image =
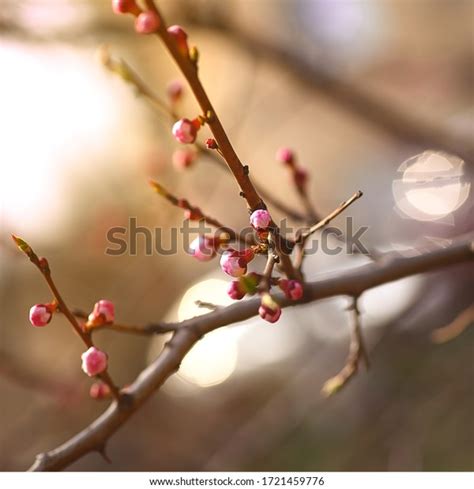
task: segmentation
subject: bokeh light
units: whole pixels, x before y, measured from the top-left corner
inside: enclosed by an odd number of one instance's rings
[[[467,200],[470,190],[470,182],[463,182],[464,170],[464,161],[455,156],[440,152],[426,151],[407,160],[399,167],[402,177],[394,181],[392,187],[395,200],[398,209],[404,213],[407,217],[421,221],[433,221],[447,217],[459,208]]]

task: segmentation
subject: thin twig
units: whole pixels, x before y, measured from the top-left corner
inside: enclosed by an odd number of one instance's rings
[[[203,116],[213,135],[222,154],[240,189],[240,194],[246,201],[250,211],[267,207],[250,180],[249,173],[239,159],[199,78],[196,64],[187,56],[183,56],[174,40],[167,31],[167,24],[153,0],[146,0],[147,8],[157,14],[161,20],[157,33],[181,71],[188,83],[202,111]],[[269,226],[275,237],[275,245],[276,251],[280,257],[282,267],[286,275],[290,278],[296,278],[299,274],[294,268],[289,255],[290,247],[286,239],[280,235],[280,231],[273,219]]]
[[[299,242],[303,242],[307,240],[310,236],[320,229],[324,227],[340,214],[355,201],[363,196],[363,194],[360,190],[355,193],[349,199],[341,203],[336,209],[323,219],[311,227],[307,230],[302,232],[299,236],[296,241]]]
[[[227,234],[231,240],[238,241],[246,245],[251,245],[255,243],[252,235],[245,234],[241,235],[231,228],[224,225],[216,219],[202,212],[200,208],[192,205],[185,199],[180,199],[172,194],[156,181],[150,180],[150,184],[155,191],[173,205],[179,208],[189,211],[190,215],[189,219],[198,221],[200,220],[216,228],[223,233]]]
[[[329,397],[344,387],[358,371],[359,362],[363,361],[366,367],[369,368],[369,359],[363,341],[360,320],[360,313],[357,302],[357,298],[354,298],[351,306],[349,310],[351,314],[350,324],[351,330],[351,336],[348,356],[345,365],[337,375],[327,380],[324,385],[321,392],[325,397]]]
[[[54,298],[57,305],[58,309],[68,320],[77,334],[88,348],[94,345],[89,333],[83,330],[83,329],[63,299],[52,277],[48,261],[44,258],[39,258],[30,246],[20,238],[12,236],[19,249],[23,252],[38,269],[47,283]],[[96,375],[108,385],[113,395],[116,399],[120,399],[120,391],[111,378],[106,368],[102,373]]]
[[[261,301],[257,298],[239,302],[206,314],[181,322],[163,351],[153,363],[144,370],[127,390],[123,402],[114,401],[104,413],[89,426],[59,447],[38,456],[30,470],[37,471],[63,469],[86,454],[104,446],[108,440],[152,394],[158,390],[168,377],[177,371],[182,360],[195,343],[204,335],[218,328],[243,321],[257,314]],[[305,297],[300,301],[292,301],[279,294],[277,300],[282,308],[338,295],[347,295],[358,298],[365,290],[412,275],[431,271],[447,266],[474,260],[474,242],[463,240],[447,247],[412,257],[388,257],[384,262],[368,264],[353,270],[337,274],[333,277],[305,284]]]
[[[347,200],[343,202],[333,211],[323,219],[305,231],[296,236],[295,242],[296,254],[294,261],[294,265],[297,270],[301,270],[305,253],[305,243],[312,234],[326,226],[349,206],[363,195],[362,191],[358,191]]]
[[[179,327],[179,323],[168,323],[164,322],[156,323],[150,323],[143,325],[112,323],[108,323],[104,322],[89,329],[89,333],[91,334],[97,331],[108,330],[124,333],[141,335],[162,334],[173,332]],[[79,309],[73,309],[72,312],[76,317],[87,320],[88,314]]]
[[[274,253],[270,251],[267,257],[267,261],[259,284],[258,289],[260,293],[267,292],[269,291],[272,284],[272,273],[275,265],[278,261],[278,257]]]
[[[100,56],[102,64],[113,73],[117,74],[126,82],[132,85],[138,95],[143,96],[151,105],[155,109],[161,114],[171,121],[176,121],[179,117],[178,113],[169,105],[156,95],[153,91],[128,64],[123,59],[112,57],[106,47],[102,47],[100,51]],[[305,215],[295,210],[261,187],[262,186],[254,181],[253,184],[257,191],[268,204],[281,212],[286,216],[298,222],[303,222],[308,219]],[[214,151],[209,150],[206,146],[197,140],[194,145],[200,154],[205,156],[211,161],[226,171],[230,171],[224,160]],[[310,222],[318,219],[315,214]]]
[[[471,305],[460,313],[452,322],[445,326],[434,330],[431,334],[431,338],[434,343],[441,344],[452,340],[457,337],[462,333],[470,326],[474,325],[474,305]]]

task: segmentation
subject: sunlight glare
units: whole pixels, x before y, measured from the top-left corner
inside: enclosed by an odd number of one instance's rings
[[[464,162],[457,157],[439,152],[427,151],[405,161],[399,168],[399,172],[403,173],[402,178],[394,181],[392,188],[397,207],[407,216],[420,221],[431,221],[440,219],[449,215],[457,209],[467,200],[470,190],[470,183],[461,181],[464,174]]]

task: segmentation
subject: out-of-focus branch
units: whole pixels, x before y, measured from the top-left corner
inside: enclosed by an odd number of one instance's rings
[[[460,157],[471,164],[474,159],[474,143],[472,139],[463,136],[435,121],[415,116],[413,111],[405,110],[400,106],[376,96],[359,84],[346,80],[305,54],[299,56],[287,45],[273,43],[264,39],[227,18],[219,14],[217,9],[213,9],[213,16],[193,15],[193,9],[186,9],[187,21],[203,27],[217,30],[227,37],[234,39],[237,44],[245,49],[251,54],[277,63],[292,71],[298,79],[329,98],[343,108],[353,113],[401,141],[427,148],[443,150]]]
[[[182,322],[156,360],[140,374],[136,380],[121,397],[119,401],[114,401],[104,413],[88,427],[57,448],[39,455],[30,470],[36,471],[51,470],[61,470],[91,451],[103,452],[107,441],[152,394],[161,387],[168,377],[177,371],[182,360],[195,343],[204,335],[218,328],[245,320],[257,314],[261,302],[257,298],[233,304],[227,307],[220,307],[209,313]],[[470,240],[454,243],[446,248],[429,252],[413,257],[387,257],[383,260],[335,275],[334,277],[305,284],[305,295],[301,301],[293,301],[280,294],[277,298],[281,307],[305,303],[337,295],[348,295],[357,298],[367,289],[412,275],[427,272],[451,265],[474,260],[474,243]]]
[[[470,326],[474,324],[474,305],[471,305],[466,309],[461,312],[452,322],[445,326],[437,329],[432,332],[431,337],[432,341],[438,344],[445,343],[457,337],[462,333]]]
[[[65,381],[58,380],[54,377],[46,378],[35,371],[26,368],[23,362],[18,361],[16,358],[4,351],[0,350],[0,376],[10,381],[31,391],[36,391],[49,397],[62,401],[67,397],[71,398],[71,395],[76,395],[75,388]]]

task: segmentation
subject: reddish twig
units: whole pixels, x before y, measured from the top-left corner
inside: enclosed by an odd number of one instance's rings
[[[186,211],[188,219],[199,221],[201,220],[210,225],[216,228],[220,231],[227,234],[231,240],[239,241],[245,244],[250,245],[254,243],[253,237],[248,235],[242,236],[237,233],[234,229],[224,225],[216,219],[202,212],[200,208],[192,205],[185,199],[180,199],[173,195],[160,184],[150,179],[150,184],[157,194],[158,194],[164,198],[173,205]]]
[[[189,85],[203,113],[203,118],[210,129],[222,154],[240,189],[240,195],[246,200],[250,212],[267,207],[250,180],[248,167],[243,165],[237,155],[199,78],[196,64],[187,56],[183,56],[174,40],[167,31],[167,24],[153,0],[146,0],[147,9],[153,11],[161,18],[157,34],[178,66]],[[299,274],[294,268],[288,253],[290,249],[289,244],[281,235],[277,224],[272,220],[270,227],[274,235],[276,251],[280,257],[282,269],[289,278],[297,278]]]
[[[53,296],[59,310],[68,320],[77,334],[88,348],[94,346],[91,336],[88,332],[84,331],[74,315],[68,307],[62,297],[52,277],[49,265],[45,258],[39,258],[30,246],[23,240],[17,236],[11,235],[14,241],[18,247],[30,260],[38,269],[47,283]],[[112,393],[116,399],[120,398],[119,388],[115,385],[106,369],[97,376],[108,385]]]
[[[458,336],[462,333],[470,326],[474,324],[474,305],[471,305],[460,313],[452,322],[445,326],[434,330],[431,334],[431,338],[434,343],[441,344],[450,341]]]
[[[357,372],[360,360],[364,361],[367,368],[369,365],[369,359],[363,341],[360,320],[360,312],[357,303],[357,298],[354,298],[353,302],[349,309],[351,316],[351,336],[348,356],[345,365],[338,374],[326,381],[321,391],[324,396],[328,397],[342,389]]]
[[[164,115],[171,121],[177,120],[180,116],[173,108],[154,93],[153,91],[127,63],[121,58],[112,57],[106,47],[100,48],[100,59],[103,65],[113,73],[118,75],[126,82],[132,85],[138,95],[143,96],[159,113]],[[298,222],[303,222],[308,219],[305,215],[292,208],[272,194],[264,189],[261,185],[254,181],[253,184],[257,191],[264,201],[288,217]],[[193,144],[200,154],[205,156],[212,162],[227,171],[230,171],[228,166],[218,153],[210,150],[203,144],[197,141]],[[313,220],[318,220],[317,215]]]

